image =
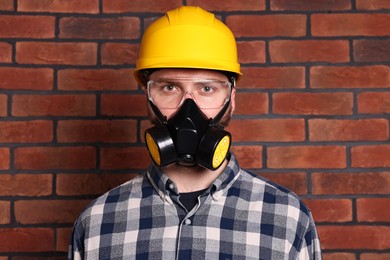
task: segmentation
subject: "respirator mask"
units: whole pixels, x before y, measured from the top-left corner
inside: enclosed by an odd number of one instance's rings
[[[231,142],[231,137],[230,133],[224,130],[220,122],[230,105],[230,97],[233,85],[229,82],[212,80],[197,80],[191,79],[191,83],[193,87],[190,92],[186,90],[180,85],[183,81],[181,78],[180,83],[172,80],[156,81],[149,81],[147,85],[149,104],[152,110],[155,114],[158,122],[152,127],[145,131],[145,140],[150,156],[155,164],[162,167],[175,163],[186,166],[200,165],[211,170],[216,170],[222,165],[229,151]],[[201,109],[220,108],[219,113],[212,119],[207,117],[202,111]],[[178,108],[176,112],[168,119],[161,112],[158,107],[163,108]],[[192,98],[186,98],[189,94]]]

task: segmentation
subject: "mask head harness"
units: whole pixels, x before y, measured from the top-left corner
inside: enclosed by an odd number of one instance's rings
[[[154,126],[145,131],[145,140],[150,156],[155,164],[162,167],[174,163],[186,166],[200,165],[211,170],[216,170],[221,166],[227,155],[230,148],[231,140],[231,134],[224,130],[220,122],[223,116],[226,112],[230,104],[230,100],[223,106],[221,110],[214,119],[207,118],[197,105],[193,99],[186,99],[181,106],[171,118],[167,119],[151,101],[148,101],[159,122]]]

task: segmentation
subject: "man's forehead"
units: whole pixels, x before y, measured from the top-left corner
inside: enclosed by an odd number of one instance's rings
[[[227,76],[221,72],[213,70],[199,69],[184,69],[172,68],[168,68],[166,69],[161,69],[157,70],[151,74],[150,78],[151,80],[155,80],[161,78],[172,78],[170,79],[179,78],[199,78],[214,79],[223,81],[227,80]]]

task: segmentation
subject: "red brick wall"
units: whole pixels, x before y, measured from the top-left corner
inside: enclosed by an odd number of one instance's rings
[[[215,13],[229,25],[237,37],[243,77],[239,83],[236,114],[229,127],[234,139],[233,149],[243,166],[286,186],[303,197],[312,210],[317,222],[325,259],[390,259],[390,155],[389,132],[390,94],[390,0],[258,0],[234,1],[80,0],[1,0],[0,5],[0,259],[62,259],[65,255],[73,221],[90,200],[142,171],[150,161],[143,143],[143,130],[149,126],[144,106],[145,98],[132,77],[140,36],[153,19],[166,11],[182,4],[199,5]]]

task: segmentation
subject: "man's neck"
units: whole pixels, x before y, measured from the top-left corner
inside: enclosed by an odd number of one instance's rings
[[[199,166],[194,166],[190,167],[186,166],[182,166],[177,164],[173,164],[163,168],[162,170],[177,186],[179,192],[191,192],[206,189],[211,185],[218,176],[222,173],[225,168],[227,164],[227,160],[215,171],[212,171],[206,168]]]

